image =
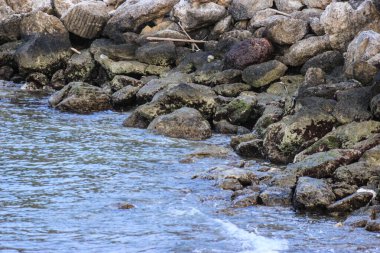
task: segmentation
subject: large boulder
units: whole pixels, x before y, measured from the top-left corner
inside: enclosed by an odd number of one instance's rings
[[[290,18],[288,19],[280,19],[267,26],[267,36],[274,42],[280,45],[291,45],[302,39],[308,32],[308,24],[305,20]]]
[[[273,52],[273,48],[270,42],[266,39],[258,39],[254,38],[252,39],[248,39],[243,41],[236,44],[226,53],[224,61],[225,68],[244,69],[250,65],[255,64],[262,63],[270,59]]]
[[[99,111],[107,110],[111,108],[110,97],[108,93],[100,88],[86,83],[80,82],[72,82],[67,85],[61,90],[53,94],[49,99],[49,104],[54,108],[64,111],[79,113],[89,113]]]
[[[374,196],[372,192],[368,191],[359,191],[355,193],[332,204],[328,206],[328,211],[335,214],[339,215],[343,215],[356,210],[365,206],[372,200]]]
[[[294,203],[295,207],[299,209],[314,210],[318,210],[327,208],[335,200],[335,196],[330,185],[324,180],[320,179],[316,179],[308,177],[300,177],[298,180],[294,195]]]
[[[127,109],[132,106],[135,105],[136,99],[136,95],[139,90],[142,86],[137,86],[129,85],[121,89],[112,94],[111,98],[113,107],[117,109]]]
[[[60,18],[63,16],[75,5],[79,3],[85,1],[89,1],[87,0],[51,0],[52,5],[55,15]]]
[[[119,34],[129,31],[139,31],[144,24],[146,23],[162,17],[170,11],[173,7],[180,0],[149,0],[141,1],[131,0],[127,0],[120,6],[116,10],[112,17],[108,22],[104,30],[105,35],[109,36],[111,38],[119,37]]]
[[[338,51],[327,51],[325,52],[320,54],[313,57],[306,62],[303,66],[301,70],[301,73],[305,74],[309,68],[319,68],[323,70],[324,72],[329,73],[333,71],[336,67],[345,65],[344,64],[344,58],[342,54]]]
[[[193,30],[201,28],[215,23],[219,21],[226,16],[227,11],[225,7],[216,3],[212,2],[204,3],[197,5],[195,5],[187,1],[181,1],[174,6],[172,14],[174,18],[180,21],[185,30]]]
[[[202,116],[196,109],[185,107],[177,110],[172,113],[165,115],[159,116],[156,118],[149,124],[148,129],[153,130],[153,131],[164,135],[170,137],[187,139],[192,140],[201,140],[209,138],[212,134],[210,124]]]
[[[358,32],[368,30],[373,30],[379,32],[380,28],[379,22],[380,18],[379,14],[371,0],[365,0],[355,11],[352,7],[349,2],[334,2],[329,5],[323,13],[320,20],[323,27],[330,39],[332,48],[341,51],[345,51],[348,45]]]
[[[365,84],[371,83],[378,70],[374,65],[380,64],[380,60],[373,59],[380,53],[380,34],[376,32],[372,31],[364,31],[357,35],[353,41],[349,45],[347,51],[345,55],[345,73],[348,78],[356,79],[360,81]]]
[[[258,88],[265,86],[276,80],[280,79],[285,74],[287,70],[287,66],[280,62],[276,60],[272,60],[267,62],[250,66],[244,69],[242,77],[245,82],[253,87]]]
[[[69,9],[67,13],[62,17],[63,22],[68,31],[80,37],[88,39],[93,39],[99,36],[102,32],[104,27],[108,21],[109,17],[106,4],[100,1],[85,1],[78,4]]]
[[[138,48],[136,52],[136,57],[138,61],[149,64],[154,65],[167,66],[172,65],[175,63],[176,57],[176,48],[173,42],[163,42],[159,43],[148,43]]]
[[[33,72],[54,73],[55,70],[59,69],[70,56],[71,55],[70,48],[71,44],[69,38],[69,34],[60,20],[54,16],[41,12],[36,12],[22,19],[21,26],[21,34],[25,41],[17,50],[15,54],[15,60],[21,72]]]
[[[82,50],[80,54],[73,54],[67,63],[67,66],[65,70],[65,78],[67,82],[78,81],[88,81],[94,72],[96,65],[94,60],[89,50],[87,48],[86,50]]]
[[[273,6],[273,0],[259,0],[255,1],[249,0],[234,0],[230,6],[229,11],[235,20],[246,20],[251,19],[256,12],[262,10],[269,8]]]

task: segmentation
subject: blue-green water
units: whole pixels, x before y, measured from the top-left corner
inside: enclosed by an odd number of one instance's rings
[[[193,142],[167,138],[150,133],[145,130],[124,128],[120,125],[127,115],[110,111],[88,115],[80,115],[57,112],[47,106],[47,95],[26,92],[0,85],[0,252],[206,252],[380,252],[380,238],[375,234],[359,229],[353,230],[345,227],[335,228],[336,220],[311,216],[297,215],[289,208],[253,207],[224,212],[229,205],[230,192],[222,191],[214,186],[212,181],[192,180],[192,176],[213,166],[230,162],[222,159],[199,159],[189,165],[178,162],[187,154],[208,144],[228,145],[229,137],[216,136],[205,142]],[[128,210],[118,210],[118,203],[131,202],[136,208]]]

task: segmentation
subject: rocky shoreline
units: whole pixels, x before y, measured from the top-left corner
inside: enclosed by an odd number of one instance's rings
[[[231,147],[242,157],[253,159],[266,159],[275,164],[283,164],[280,168],[266,167],[255,169],[247,163],[219,167],[194,177],[215,180],[222,189],[233,191],[232,202],[234,207],[243,207],[252,205],[291,206],[302,212],[318,212],[347,217],[346,224],[365,228],[369,231],[380,231],[379,205],[380,167],[380,14],[380,2],[376,0],[340,1],[286,0],[168,0],[84,1],[78,0],[12,1],[0,0],[0,79],[24,83],[23,90],[57,90],[49,99],[49,104],[58,110],[76,113],[90,113],[109,109],[125,111],[137,107],[124,122],[125,127],[145,128],[170,137],[198,140],[209,138],[213,133],[231,134]]]

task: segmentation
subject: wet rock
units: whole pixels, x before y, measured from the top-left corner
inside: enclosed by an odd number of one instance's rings
[[[225,68],[243,69],[252,64],[262,63],[266,61],[270,58],[273,51],[273,48],[270,42],[266,39],[249,39],[238,43],[231,48],[226,54],[224,60]]]
[[[372,232],[380,232],[380,220],[378,217],[376,220],[372,220],[368,221],[365,227],[365,230]]]
[[[371,83],[374,77],[378,71],[376,67],[369,63],[372,57],[376,56],[380,51],[380,34],[373,31],[364,31],[357,35],[353,41],[349,45],[347,51],[345,55],[345,73],[348,78],[356,79],[365,84]]]
[[[344,182],[337,182],[332,185],[332,187],[333,191],[336,197],[336,199],[342,199],[354,193],[358,190],[358,187],[356,185],[352,185]],[[337,171],[340,169],[338,168],[336,171]]]
[[[121,209],[126,210],[135,208],[135,206],[129,203],[126,202],[118,204],[118,209]]]
[[[301,70],[301,73],[306,73],[309,68],[319,68],[328,73],[332,72],[337,66],[343,66],[344,64],[344,59],[342,54],[338,51],[326,51],[309,59],[303,66]]]
[[[244,91],[249,91],[251,88],[251,86],[243,83],[225,83],[227,84],[222,84],[214,87],[213,90],[217,93],[215,94],[221,95],[227,97],[235,97],[239,96],[240,93]]]
[[[53,94],[49,99],[49,104],[53,107],[59,110],[64,111],[79,113],[89,113],[99,111],[107,110],[111,108],[110,98],[109,94],[105,92],[100,88],[86,83],[80,82],[72,82],[67,85],[61,90]]]
[[[279,11],[282,11],[287,13],[291,13],[294,11],[300,10],[304,5],[303,4],[301,0],[274,0],[276,7]]]
[[[113,92],[115,92],[127,86],[141,87],[143,86],[143,82],[137,79],[127,76],[117,75],[111,80],[110,85]]]
[[[59,90],[63,88],[66,84],[65,76],[64,71],[65,70],[61,69],[57,71],[53,74],[53,75],[51,79],[50,86],[55,90]]]
[[[344,225],[347,225],[353,227],[362,227],[362,228],[366,227],[367,223],[376,219],[380,212],[380,206],[378,205],[374,205],[376,206],[364,207],[359,209],[350,214],[344,222]]]
[[[95,62],[89,50],[84,50],[79,54],[73,54],[67,64],[67,67],[65,71],[65,75],[66,79],[68,82],[75,81],[84,81],[89,80],[93,73],[95,69]]]
[[[319,138],[323,137],[327,133],[332,130],[336,122],[336,119],[322,110],[300,110],[297,114],[283,118],[280,122],[270,125],[266,131],[264,142],[265,153],[271,161],[278,163],[286,163],[292,161],[295,155],[308,145],[312,144],[314,142]]]
[[[374,118],[379,120],[380,118],[380,94],[378,95],[377,95],[371,99],[370,106],[371,112]]]
[[[0,20],[0,44],[2,44],[8,42],[19,40],[21,36],[21,32],[20,27],[22,19],[22,15],[12,15],[2,20]]]
[[[252,141],[253,140],[258,139],[258,136],[256,134],[252,133],[248,133],[246,134],[240,135],[231,137],[230,146],[234,149],[240,144],[244,142]]]
[[[367,184],[371,177],[378,175],[380,173],[380,169],[379,166],[371,166],[366,163],[362,161],[359,161],[359,162],[340,167],[335,171],[334,175],[334,179],[337,181],[344,182],[350,184],[354,184],[360,186],[368,185]]]
[[[365,206],[372,200],[373,196],[373,194],[369,192],[359,192],[359,191],[355,193],[332,204],[328,206],[328,210],[330,213],[343,214],[350,212],[351,212]]]
[[[330,185],[325,182],[324,180],[307,177],[300,177],[298,180],[297,186],[295,190],[294,197],[294,204],[297,209],[313,210],[317,210],[324,209],[328,206],[335,201],[335,196]]]
[[[306,86],[301,86],[298,92],[298,97],[313,97],[311,96],[318,97],[328,99],[335,99],[337,93],[343,91],[361,87],[363,86],[358,82],[352,81],[348,81],[346,82],[334,83],[328,84],[324,84],[316,86],[312,86],[304,85]]]
[[[273,187],[269,187],[261,193],[260,193],[259,197],[261,202],[266,206],[290,206],[291,204],[292,194],[292,190],[289,188]]]
[[[332,176],[332,175],[337,168],[343,165],[346,165],[358,160],[361,155],[361,151],[350,149],[335,149],[323,152],[316,153],[306,157],[301,160],[295,160],[296,163],[287,166],[286,171],[290,172],[299,176],[308,176],[316,178],[324,178]]]
[[[108,39],[105,39],[101,38],[103,39],[98,39],[96,40],[91,44],[90,51],[94,56],[94,57],[97,61],[101,55],[105,55],[111,59],[114,60],[136,60],[135,53],[137,46],[131,43],[125,44],[116,44],[112,41]]]
[[[341,51],[345,51],[348,45],[358,32],[368,30],[379,31],[379,15],[371,1],[364,1],[355,11],[348,2],[334,2],[329,5],[323,13],[321,17],[321,23],[330,39],[332,48]]]
[[[193,30],[201,28],[209,25],[214,24],[224,18],[227,12],[225,7],[216,3],[211,2],[207,3],[200,4],[197,6],[185,1],[181,1],[174,6],[172,15],[181,22],[182,26],[187,30]]]
[[[274,83],[269,86],[266,92],[270,94],[284,97],[289,96],[293,96],[298,89],[304,81],[304,76],[300,75],[288,75],[290,76],[285,76],[281,77],[279,82]]]
[[[16,41],[14,42],[10,42],[0,45],[0,65],[2,66],[6,65],[15,66],[14,54],[17,49],[22,43],[21,41]]]
[[[45,74],[39,73],[33,73],[29,75],[28,76],[26,79],[26,84],[21,88],[28,90],[36,90],[46,88],[46,85],[47,87],[49,81]]]
[[[197,110],[190,108],[184,107],[169,114],[160,116],[153,120],[147,128],[163,135],[176,138],[180,138],[194,140],[201,140],[209,138],[212,134],[210,125],[202,116]]]
[[[107,7],[105,3],[101,1],[86,1],[77,4],[70,8],[67,12],[62,18],[64,24],[68,31],[83,38],[89,39],[93,39],[97,37],[102,33],[103,29],[107,22],[110,17],[107,11]]]
[[[130,85],[127,86],[113,93],[111,99],[113,107],[117,109],[125,109],[134,105],[136,101],[136,95],[140,87],[137,87]]]
[[[250,66],[244,69],[242,77],[245,82],[254,87],[258,88],[267,85],[276,80],[281,78],[287,70],[287,66],[280,62],[276,60],[272,60],[272,61]]]
[[[304,156],[313,154],[317,152],[327,151],[331,149],[338,149],[343,148],[347,149],[354,148],[359,142],[373,138],[373,134],[376,134],[380,132],[380,122],[372,121],[367,121],[363,122],[353,122],[349,124],[337,127],[336,129],[327,134],[322,138],[316,142],[299,154],[297,156],[296,160],[300,160]],[[363,152],[366,150],[360,150]]]
[[[336,94],[338,102],[334,110],[333,114],[337,119],[339,123],[344,124],[350,123],[354,121],[365,121],[371,119],[371,114],[368,109],[369,107],[369,102],[371,98],[371,91],[369,87],[364,87],[362,88],[357,88],[339,92]]]
[[[233,153],[231,149],[216,145],[206,145],[205,147],[199,148],[187,155],[186,154],[185,160],[188,160],[194,158],[225,158],[233,155]],[[183,162],[184,160],[180,161]]]
[[[175,46],[173,42],[161,42],[159,43],[148,43],[139,48],[136,52],[136,56],[138,61],[149,64],[154,65],[165,66],[169,66],[174,64],[176,57],[176,50]]]
[[[115,38],[119,37],[119,34],[129,31],[138,31],[143,24],[154,20],[162,17],[172,9],[173,7],[180,0],[148,0],[144,1],[126,0],[122,5],[117,8],[112,17],[108,22],[104,30],[104,34],[111,38]]]
[[[284,114],[284,109],[278,105],[274,104],[276,105],[270,105],[266,106],[264,111],[261,116],[257,121],[254,127],[254,128],[259,136],[264,137],[266,129],[271,125],[281,120]]]
[[[326,82],[326,74],[322,69],[318,68],[309,68],[306,73],[305,76],[305,84],[306,86],[310,86],[312,87],[317,86],[321,84],[325,84]]]
[[[21,23],[21,33],[26,41],[15,51],[15,60],[21,72],[32,72],[53,73],[70,57],[71,53],[69,49],[71,45],[69,39],[69,35],[65,28],[59,19],[55,17],[42,12],[37,12],[25,17],[24,17]]]
[[[222,120],[213,123],[214,127],[214,131],[217,133],[226,134],[246,134],[250,132],[250,130],[244,127],[236,125],[234,125],[230,123],[226,120]]]
[[[302,39],[308,32],[308,22],[298,19],[288,18],[290,19],[281,19],[277,21],[272,23],[271,25],[267,26],[267,33],[268,37],[272,41],[280,45],[291,45]]]
[[[209,86],[213,86],[223,84],[228,84],[235,83],[241,81],[241,73],[243,73],[239,70],[231,69],[230,69],[222,71],[216,70],[202,71],[198,71],[191,74],[191,77],[195,83],[197,83]]]
[[[253,191],[240,195],[233,199],[232,206],[235,208],[242,208],[246,207],[253,206],[257,205],[259,202],[259,193],[260,192]]]
[[[263,156],[263,140],[261,139],[255,139],[249,141],[240,143],[240,144],[235,147],[235,150],[240,156],[252,158],[262,158]]]
[[[256,12],[262,10],[269,8],[273,6],[273,0],[260,0],[252,2],[253,1],[247,0],[234,0],[230,6],[229,9],[229,13],[233,16],[234,20],[244,20],[251,19]]]
[[[328,36],[314,36],[299,41],[292,45],[289,49],[285,54],[282,60],[286,65],[293,66],[301,66],[313,57],[319,54],[331,49],[329,38]]]

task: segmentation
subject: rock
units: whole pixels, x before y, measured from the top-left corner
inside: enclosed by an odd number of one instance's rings
[[[376,145],[376,146],[366,151],[363,155],[360,160],[361,161],[365,162],[367,165],[372,166],[380,166],[380,145]]]
[[[127,76],[117,75],[111,80],[110,85],[113,92],[115,92],[127,86],[141,87],[143,86],[143,82],[137,79]]]
[[[55,17],[42,12],[37,12],[25,17],[24,17],[21,23],[21,33],[26,41],[15,51],[15,60],[21,72],[32,72],[53,73],[70,57],[71,53],[69,49],[71,45],[69,39],[69,35],[65,28],[59,19]]]
[[[350,212],[351,212],[365,206],[372,200],[373,196],[373,194],[369,192],[357,192],[353,194],[334,203],[329,206],[328,207],[328,211],[331,213],[344,214]]]
[[[251,141],[259,138],[258,137],[256,134],[252,133],[247,133],[242,135],[232,136],[231,139],[230,146],[234,149],[236,149],[237,146],[242,143]]]
[[[309,68],[319,68],[326,72],[326,73],[330,73],[338,66],[343,66],[344,64],[344,59],[342,54],[338,51],[326,51],[309,59],[303,66],[301,70],[301,73],[305,74]]]
[[[235,83],[241,81],[241,74],[242,72],[240,70],[232,69],[222,71],[216,70],[202,71],[198,71],[191,74],[191,77],[194,82],[197,83],[209,86],[213,86],[221,84],[228,84]]]
[[[308,32],[308,22],[299,19],[288,18],[290,19],[281,19],[267,26],[267,34],[269,39],[274,42],[280,45],[291,45],[302,39]]]
[[[341,51],[345,51],[348,45],[358,32],[368,30],[379,31],[379,15],[375,7],[371,1],[364,1],[355,11],[348,2],[334,2],[329,5],[323,13],[320,20],[323,27],[330,39],[332,48]]]
[[[117,8],[112,17],[108,22],[104,30],[104,34],[111,38],[117,38],[121,32],[122,33],[129,31],[139,31],[143,24],[154,20],[162,17],[172,9],[175,4],[179,2],[179,0],[148,0],[140,1],[130,0],[126,0],[122,5]]]
[[[340,167],[335,171],[334,175],[334,179],[339,182],[343,182],[360,186],[365,186],[369,182],[370,178],[374,176],[379,175],[380,171],[380,167],[378,166],[372,166],[363,161],[359,161],[359,162]]]
[[[73,54],[67,64],[67,66],[65,72],[65,77],[68,82],[77,81],[85,81],[89,80],[93,73],[95,69],[95,62],[89,50],[83,50],[82,49],[81,54]]]
[[[39,73],[33,73],[29,75],[28,76],[26,79],[27,82],[26,83],[22,88],[23,89],[30,90],[34,90],[46,88],[46,85],[47,87],[49,81],[45,74]]]
[[[137,46],[131,43],[125,44],[116,44],[112,41],[108,39],[97,39],[91,44],[90,51],[94,56],[95,60],[99,60],[100,56],[101,55],[105,55],[111,59],[116,61],[119,60],[134,60],[136,59],[135,54],[136,49],[137,51]]]
[[[371,114],[368,109],[369,107],[369,102],[371,99],[371,89],[368,87],[364,87],[360,88],[356,88],[335,93],[338,101],[334,110],[333,114],[337,119],[339,123],[344,124],[350,123],[354,121],[366,121],[371,119]]]
[[[355,185],[351,185],[344,182],[337,182],[332,185],[333,191],[337,199],[342,199],[354,193],[358,190],[358,187]],[[338,169],[336,171],[340,169],[338,167]]]
[[[308,145],[314,142],[319,138],[323,137],[327,133],[332,130],[336,122],[336,119],[322,110],[314,110],[306,109],[298,112],[297,114],[283,118],[280,122],[275,123],[269,126],[265,133],[264,144],[265,153],[272,162],[281,163],[286,163],[292,161],[295,155]]]
[[[220,120],[222,121],[213,122],[215,132],[217,133],[226,134],[246,134],[250,132],[250,130],[244,127],[236,125],[234,125],[230,123],[226,120]]]
[[[111,108],[110,98],[109,94],[105,92],[100,88],[86,83],[80,82],[72,82],[67,85],[61,90],[53,94],[49,99],[49,104],[53,107],[62,111],[65,111],[79,113],[89,113],[99,111],[107,110]]]
[[[0,45],[0,66],[8,65],[13,66],[15,66],[14,54],[17,49],[22,43],[21,41],[16,41],[14,42],[10,42]]]
[[[309,8],[313,8],[324,9],[333,1],[331,0],[302,0],[303,4],[304,4]]]
[[[248,27],[249,30],[256,30],[263,27],[266,27],[279,20],[287,19],[287,17],[278,14],[275,10],[269,8],[259,11],[257,11],[249,22]]]
[[[51,0],[52,5],[54,12],[58,18],[60,18],[66,14],[68,10],[69,10],[75,5],[79,3],[88,0]]]
[[[22,16],[20,15],[12,15],[2,20],[1,19],[3,18],[0,18],[0,45],[7,42],[10,42],[18,40],[21,38],[21,32],[20,25],[21,27]]]
[[[256,88],[258,88],[267,85],[276,80],[281,78],[287,70],[287,66],[280,62],[276,60],[271,61],[267,62],[250,66],[244,69],[242,76],[244,81],[248,84]]]
[[[287,13],[291,13],[294,11],[300,10],[304,5],[303,6],[302,0],[274,0],[276,7],[279,11],[282,11]]]
[[[190,108],[186,107],[179,109],[170,114],[160,116],[153,120],[147,128],[157,133],[162,134],[169,137],[180,138],[192,140],[201,140],[209,138],[212,134],[210,125],[202,116],[197,110]]]
[[[283,63],[289,66],[300,66],[307,62],[308,60],[317,55],[331,49],[329,38],[328,36],[313,36],[308,38],[301,40],[292,45],[289,49],[284,55],[283,59]]]
[[[311,20],[309,22],[310,27],[312,32],[319,36],[322,36],[326,34],[323,25],[321,23],[320,18],[316,18],[315,16],[315,18],[311,18]]]
[[[113,107],[117,109],[125,109],[134,105],[135,105],[136,99],[136,95],[140,88],[141,87],[137,87],[130,85],[127,86],[113,93],[111,99]]]
[[[215,35],[220,35],[228,31],[232,28],[233,23],[233,19],[231,15],[229,15],[227,16],[216,23],[212,31],[212,34]]]
[[[258,204],[259,196],[259,192],[252,191],[245,194],[238,196],[237,197],[233,199],[232,206],[235,208],[242,208],[252,206],[254,206]]]
[[[376,67],[369,63],[370,59],[380,53],[380,34],[373,31],[364,31],[357,35],[353,41],[348,45],[347,53],[345,55],[345,73],[348,78],[356,79],[365,84],[368,84],[372,82],[374,77],[378,71]]]
[[[380,94],[372,98],[371,103],[370,101],[370,106],[371,112],[374,118],[378,120],[380,119]]]
[[[368,221],[365,227],[365,230],[372,232],[380,232],[380,220],[378,217],[376,220],[372,220]]]
[[[0,68],[0,80],[7,80],[9,81],[12,77],[14,73],[13,67],[12,69],[10,66],[3,66],[1,67]]]
[[[295,190],[294,197],[294,204],[297,209],[313,210],[317,210],[324,209],[328,206],[335,201],[335,196],[330,185],[325,181],[321,179],[316,179],[308,177],[300,177],[298,180],[297,186]]]
[[[324,84],[316,86],[312,86],[310,87],[307,85],[301,86],[299,90],[298,91],[298,98],[314,97],[318,97],[328,99],[335,99],[337,95],[337,93],[343,91],[361,87],[362,85],[358,82],[353,81],[349,81],[347,82],[334,83],[328,84]]]
[[[243,142],[236,146],[235,150],[240,156],[252,158],[262,158],[263,156],[263,140],[259,139],[256,139],[245,142]]]
[[[263,205],[268,206],[290,206],[291,204],[292,195],[292,191],[290,188],[272,187],[267,188],[267,189],[260,193],[259,198],[263,204]]]
[[[244,20],[251,19],[256,12],[262,10],[269,8],[273,6],[273,0],[260,0],[256,1],[246,0],[234,0],[230,6],[229,9],[230,14],[233,16],[234,20]]]
[[[281,120],[284,114],[284,109],[277,105],[267,105],[265,109],[261,116],[257,121],[254,127],[257,133],[260,137],[264,137],[266,129],[271,125]]]
[[[126,210],[135,208],[135,206],[129,203],[126,202],[118,204],[118,209],[121,209]]]
[[[51,5],[49,0],[41,0],[37,1],[29,0],[19,0],[15,1],[6,1],[7,5],[16,13],[27,13],[33,11],[47,11],[47,12],[51,10]]]
[[[321,84],[325,84],[326,82],[326,74],[322,69],[318,68],[309,68],[306,73],[305,76],[305,86],[309,86],[313,87],[317,86]]]
[[[225,83],[227,84],[222,84],[214,87],[213,90],[214,90],[216,94],[227,97],[235,97],[239,96],[240,93],[244,91],[249,91],[251,88],[251,86],[243,83]]]
[[[102,33],[103,29],[107,22],[110,17],[109,17],[106,4],[100,1],[86,1],[77,4],[70,8],[67,12],[62,18],[64,24],[68,31],[80,37],[88,39],[93,39],[97,37]]]
[[[328,151],[316,153],[306,157],[301,160],[295,160],[296,163],[288,165],[286,169],[287,172],[292,173],[298,176],[308,176],[316,178],[322,178],[331,177],[335,170],[340,166],[349,164],[359,159],[362,153],[360,151],[351,149],[336,149]]]
[[[57,71],[53,74],[53,75],[51,79],[50,86],[55,90],[59,90],[63,88],[66,84],[65,76],[64,71],[65,70],[61,69]]]
[[[375,220],[378,217],[376,217],[379,213],[380,212],[379,205],[373,205],[375,206],[365,207],[361,208],[355,211],[351,214],[347,218],[344,222],[344,225],[347,225],[353,227],[366,227],[367,223]]]
[[[257,39],[249,39],[238,43],[231,48],[226,54],[224,60],[224,64],[225,68],[243,69],[252,64],[262,63],[266,61],[270,58],[273,51],[273,48],[270,42],[266,39]]]
[[[216,23],[226,16],[227,11],[225,7],[214,2],[204,3],[197,6],[185,1],[181,1],[174,6],[172,14],[176,19],[180,21],[185,30],[189,31],[198,29]]]
[[[199,148],[187,155],[186,156],[186,160],[194,158],[225,158],[230,156],[234,154],[233,153],[231,150],[232,149],[227,148],[217,145],[206,145],[206,146]]]
[[[347,149],[354,148],[360,142],[366,140],[371,140],[368,138],[373,138],[373,134],[376,134],[380,132],[380,122],[372,121],[367,121],[363,122],[353,122],[349,124],[337,127],[337,128],[329,133],[306,149],[302,153],[298,154],[296,160],[300,159],[304,156],[313,154],[317,152],[327,151],[331,149],[338,149],[343,148]],[[363,153],[366,150],[362,150]]]
[[[162,42],[158,43],[148,43],[139,48],[136,52],[136,57],[138,61],[152,65],[167,66],[173,65],[175,61],[176,57],[176,50],[175,46],[173,42]]]
[[[224,119],[229,121],[231,123],[236,125],[240,125],[244,126],[249,127],[253,125],[257,116],[255,112],[257,101],[254,97],[250,96],[241,95],[234,99],[226,105],[222,107],[218,108],[215,114],[215,120],[220,120]]]
[[[289,96],[293,96],[298,89],[304,81],[304,76],[300,75],[288,75],[290,76],[285,76],[281,77],[279,82],[274,83],[269,86],[266,92],[270,94],[284,97]]]

